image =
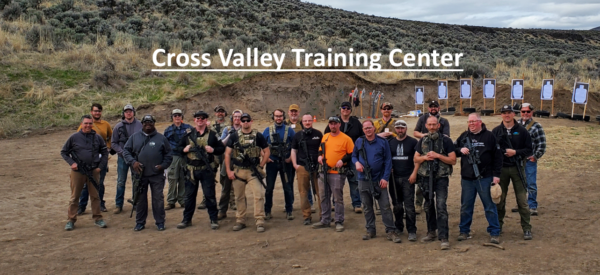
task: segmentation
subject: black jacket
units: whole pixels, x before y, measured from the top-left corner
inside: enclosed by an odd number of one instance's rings
[[[356,116],[350,116],[348,123],[345,123],[340,116],[341,123],[340,130],[351,138],[353,142],[357,142],[355,141],[360,137],[364,135],[364,133],[362,129],[362,124]],[[327,126],[324,132],[324,134],[331,132],[329,126]]]
[[[514,125],[511,129],[509,134],[506,128],[502,122],[499,126],[495,127],[492,131],[497,140],[499,146],[503,154],[506,152],[506,149],[516,149],[516,155],[510,158],[504,155],[503,158],[503,167],[512,167],[516,165],[516,160],[515,156],[520,156],[524,159],[532,154],[533,150],[532,145],[532,141],[529,133],[525,128],[514,120]],[[509,145],[507,140],[510,140],[512,147]]]
[[[172,150],[168,139],[156,131],[148,134],[142,131],[139,131],[130,136],[123,148],[123,158],[129,165],[133,165],[137,161],[144,165],[143,176],[147,177],[162,174],[165,169],[170,166],[172,159]],[[158,170],[154,167],[157,165],[161,165],[162,169]]]
[[[108,151],[104,139],[93,130],[89,133],[83,133],[81,130],[71,135],[64,145],[61,151],[61,155],[66,162],[71,165],[75,162],[71,156],[71,152],[74,152],[83,164],[87,164],[93,168],[105,169],[108,161]]]
[[[468,130],[462,133],[456,141],[455,152],[457,157],[461,157],[461,175],[464,179],[471,180],[476,180],[473,165],[468,163],[468,159],[467,155],[463,155],[460,150],[465,147],[465,138],[467,135],[478,152],[479,156],[480,164],[477,165],[482,178],[492,177],[500,177],[503,160],[502,152],[498,147],[496,138],[493,133],[486,128],[485,124],[482,124],[482,129],[480,133],[474,134]]]
[[[214,156],[217,155],[217,156],[222,155],[225,151],[225,146],[219,139],[216,135],[216,131],[210,131],[210,128],[207,126],[203,134],[201,136],[195,128],[191,128],[190,133],[186,134],[180,141],[178,149],[182,156],[186,156],[188,154],[182,151],[188,145],[190,145],[189,138],[190,135],[195,133],[198,137],[202,137],[207,134],[209,135],[207,141],[207,145],[211,146],[214,150],[213,153],[208,153],[208,159],[211,164],[214,160]],[[187,163],[194,166],[200,166],[207,165],[200,160],[195,160],[191,161],[186,157]],[[195,144],[190,144],[193,146]]]

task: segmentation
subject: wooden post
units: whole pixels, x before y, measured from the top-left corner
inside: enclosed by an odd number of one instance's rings
[[[554,114],[554,96],[553,94],[552,105],[552,114]]]
[[[462,114],[463,113],[462,102],[462,97],[460,100],[460,113]]]
[[[496,100],[497,94],[495,94],[494,99],[494,114],[497,114],[495,113],[496,109]],[[496,83],[497,85],[497,82]]]
[[[584,106],[583,117],[583,118],[585,122],[585,117],[587,105],[589,97],[589,95],[591,88],[591,79],[588,79],[589,86],[588,87],[588,93],[586,95],[586,102]]]
[[[472,98],[474,94],[474,90],[475,90],[473,87],[474,81],[473,83],[473,79],[471,76],[471,84],[472,92],[471,90],[470,101],[469,106],[471,109],[472,102]]]
[[[482,90],[483,102],[484,106],[483,109],[486,109],[486,105],[485,92],[484,88],[485,86],[485,73],[482,80]]]
[[[574,86],[572,92],[572,98],[573,96],[573,92],[574,94],[575,89],[578,79],[578,77],[575,78]],[[573,101],[572,106],[572,110],[571,117],[572,119],[574,111],[574,107],[575,103]]]

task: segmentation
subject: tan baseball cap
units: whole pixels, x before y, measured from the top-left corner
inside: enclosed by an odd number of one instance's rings
[[[289,106],[289,110],[293,110],[300,111],[300,109],[298,105],[297,104],[293,104]]]
[[[490,190],[492,199],[492,201],[496,204],[500,203],[502,192],[501,188],[499,184],[496,184],[492,185]]]

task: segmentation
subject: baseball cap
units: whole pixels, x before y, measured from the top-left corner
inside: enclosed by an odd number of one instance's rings
[[[199,117],[201,117],[208,118],[209,116],[206,112],[202,111],[196,111],[198,112],[194,113],[194,118]]]
[[[156,120],[155,119],[152,115],[148,114],[146,116],[145,114],[141,121],[143,123],[147,122],[145,121],[151,121],[149,122],[155,123]]]
[[[243,113],[241,116],[241,119],[246,118],[250,119],[251,120],[252,120],[251,116],[247,113]]]
[[[407,123],[403,120],[397,120],[394,125],[396,127],[408,128],[407,127]]]
[[[331,118],[330,116],[328,121],[331,122],[341,123],[341,122],[340,118],[336,116],[332,116]]]
[[[514,112],[513,108],[511,108],[513,107],[509,105],[505,105],[501,108],[500,112],[502,113],[503,112]]]
[[[436,106],[434,107],[438,107],[440,106],[438,102],[434,100],[429,103],[429,107]]]
[[[502,192],[501,188],[499,184],[495,184],[491,186],[490,191],[492,199],[492,201],[496,204],[500,203]]]
[[[123,111],[130,110],[135,111],[135,108],[130,104],[128,104],[124,106]]]
[[[339,108],[346,107],[352,108],[352,106],[350,102],[346,101],[341,103],[341,107]]]
[[[388,108],[393,109],[393,105],[389,102],[384,102],[381,107],[382,109],[386,107],[390,107]]]
[[[215,107],[214,110],[216,112],[217,112],[221,111],[226,112],[225,108],[223,106],[219,105]]]
[[[172,115],[175,114],[183,114],[182,110],[179,109],[175,109],[172,111]]]
[[[298,105],[296,104],[292,104],[289,106],[289,110],[293,110],[300,111],[300,109]]]

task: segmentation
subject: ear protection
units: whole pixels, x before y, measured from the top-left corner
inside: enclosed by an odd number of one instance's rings
[[[239,109],[235,109],[231,115],[230,116],[230,120],[232,125],[233,123],[233,115],[236,113],[240,113],[240,115],[243,114],[243,111]]]
[[[134,107],[132,105],[128,104],[129,105],[126,105],[122,111],[122,120],[125,119],[124,112],[125,112],[125,108],[130,109],[126,107],[131,107],[132,110],[134,114],[135,117],[136,115],[136,111]]]
[[[183,121],[184,117],[183,112],[181,115]],[[171,114],[170,117],[171,121],[173,117],[173,114]]]
[[[219,107],[223,108],[221,107],[223,106],[218,105],[220,106],[217,106],[214,108],[214,112],[216,113]],[[227,110],[226,112],[225,110],[225,116],[229,115],[228,114]]]
[[[276,109],[274,109],[276,110],[272,112],[270,116],[273,121],[274,119],[274,112],[276,111],[280,111],[283,115],[283,119],[285,120],[286,118],[286,114],[284,110],[282,109],[278,109],[280,108]]]

